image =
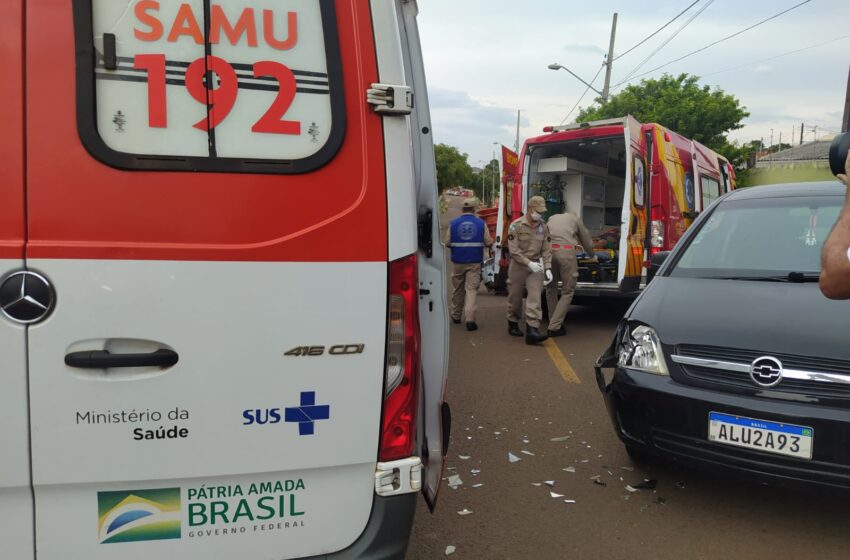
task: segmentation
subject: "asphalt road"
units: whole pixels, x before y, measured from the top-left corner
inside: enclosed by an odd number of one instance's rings
[[[633,464],[613,432],[592,372],[595,359],[604,349],[623,310],[623,306],[573,307],[567,318],[568,336],[556,340],[556,348],[534,347],[506,334],[505,297],[479,295],[479,332],[468,333],[461,325],[451,325],[451,351],[448,396],[454,419],[446,476],[458,475],[463,483],[454,490],[444,481],[434,515],[421,503],[407,555],[408,560],[443,558],[448,545],[456,548],[451,558],[486,559],[703,559],[850,558],[850,536],[846,527],[850,514],[848,497],[765,486],[743,480],[726,478],[664,462]],[[658,480],[656,489],[631,492],[624,487],[646,479]],[[558,369],[559,350],[580,382]],[[455,216],[456,200],[446,216]],[[509,452],[521,460],[511,464]],[[605,487],[591,480],[597,475]],[[552,488],[543,481],[555,481]]]

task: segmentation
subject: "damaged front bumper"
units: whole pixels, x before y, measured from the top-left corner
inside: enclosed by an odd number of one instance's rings
[[[846,411],[798,402],[780,402],[745,395],[733,394],[683,384],[670,377],[650,374],[618,366],[612,346],[596,363],[596,381],[602,393],[616,434],[630,451],[657,456],[687,464],[767,482],[795,485],[817,485],[850,490],[850,449],[845,443],[850,440],[850,422]],[[711,411],[790,424],[803,424],[813,428],[815,436],[812,460],[807,460],[709,442],[709,415]],[[609,381],[605,370],[614,370]]]

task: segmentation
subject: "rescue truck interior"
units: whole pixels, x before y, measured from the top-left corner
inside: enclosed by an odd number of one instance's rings
[[[627,178],[625,137],[619,135],[614,137],[577,139],[559,143],[545,144],[534,147],[530,150],[529,179],[529,196],[540,195],[547,200],[547,217],[567,210],[579,217],[587,227],[594,239],[594,247],[583,248],[587,257],[597,256],[599,263],[591,269],[584,265],[580,271],[581,281],[606,282],[616,282],[621,222]]]

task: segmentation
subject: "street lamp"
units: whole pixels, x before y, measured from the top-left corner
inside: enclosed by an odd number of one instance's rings
[[[562,69],[566,71],[574,77],[580,81],[590,89],[591,89],[602,97],[603,97],[603,102],[607,101],[606,94],[594,88],[591,84],[587,82],[569,69],[557,63],[552,64],[548,65],[548,69],[556,71]]]

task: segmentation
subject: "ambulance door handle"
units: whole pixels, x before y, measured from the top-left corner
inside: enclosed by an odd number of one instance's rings
[[[165,368],[173,366],[178,362],[179,356],[175,351],[168,349],[161,349],[150,353],[111,353],[105,350],[73,352],[65,355],[65,363],[68,367],[91,369],[97,369],[123,367],[158,367]]]

